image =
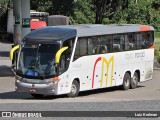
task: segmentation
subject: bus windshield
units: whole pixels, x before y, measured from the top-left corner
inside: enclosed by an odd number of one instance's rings
[[[17,67],[17,73],[22,74],[20,75],[25,75],[26,77],[30,77],[34,78],[38,77],[38,78],[42,77],[43,78],[47,78],[53,76],[57,74],[56,67],[55,68],[54,61],[55,55],[60,48],[60,44],[24,44],[24,45],[21,50],[19,56]]]

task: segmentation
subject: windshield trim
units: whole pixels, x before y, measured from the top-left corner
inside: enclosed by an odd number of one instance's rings
[[[51,78],[57,76],[57,71],[56,66],[52,66],[55,67],[54,70],[56,72],[51,72],[51,74],[44,73],[44,71],[42,72],[41,73],[38,69],[38,74],[40,75],[36,76],[32,76],[28,75],[25,73],[24,73],[22,69],[24,69],[25,68],[26,70],[26,67],[22,67],[21,69],[20,64],[20,62],[22,59],[21,55],[23,50],[23,48],[28,48],[24,46],[26,45],[24,44],[37,44],[38,46],[41,45],[45,45],[49,44],[47,45],[52,45],[47,43],[47,44],[45,44],[41,43],[43,44],[31,43],[25,42],[27,43],[22,44],[18,54],[18,58],[16,66],[16,74],[23,77],[33,79],[44,79]],[[53,43],[52,44],[53,45],[57,45],[57,49],[59,50],[61,46],[61,44],[55,43],[57,44]],[[39,51],[39,47],[38,47],[36,51],[40,52]],[[35,57],[37,59],[38,55],[37,53]],[[37,65],[37,60],[36,62]],[[30,70],[32,69],[27,69]],[[59,43],[61,43],[60,41]],[[53,55],[54,57],[54,54]]]

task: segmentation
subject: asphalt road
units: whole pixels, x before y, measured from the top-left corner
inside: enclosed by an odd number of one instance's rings
[[[12,77],[12,73],[10,77],[0,77],[0,104],[5,103],[44,103],[48,102],[52,103],[69,102],[118,102],[129,101],[148,100],[160,100],[160,78],[159,76],[160,72],[159,70],[155,70],[153,76],[153,80],[147,81],[148,82],[139,83],[137,88],[135,89],[131,89],[127,91],[124,91],[117,87],[103,89],[95,90],[91,91],[81,92],[79,96],[75,98],[69,98],[64,95],[58,96],[45,96],[44,98],[40,99],[34,99],[30,94],[26,93],[21,93],[15,92],[14,79],[14,77]],[[5,70],[10,69],[6,67]],[[4,69],[3,67],[3,71],[4,73]]]
[[[33,98],[30,94],[26,93],[18,93],[14,91],[14,77],[10,76],[11,77],[0,77],[0,111],[160,111],[160,89],[159,87],[160,83],[159,72],[160,71],[156,70],[154,72],[154,76],[153,80],[142,83],[140,83],[136,89],[125,91],[121,90],[117,87],[98,90],[83,92],[77,97],[75,98],[69,98],[64,95],[60,96],[47,96],[41,99],[37,99]],[[117,118],[114,117],[109,119],[122,120],[127,120],[132,118]],[[73,120],[77,119],[81,120],[82,118],[73,118],[68,117],[70,118],[65,118],[67,120]],[[82,119],[93,120],[99,120],[99,118],[84,118]],[[53,119],[63,120],[64,118],[55,118]],[[104,120],[107,118],[102,118],[100,119]],[[154,118],[149,118],[149,120],[152,119],[156,119]],[[52,119],[54,118],[50,118],[48,119]],[[146,120],[146,118],[143,119]],[[16,117],[15,120],[17,119]]]
[[[14,79],[12,72],[9,67],[11,63],[7,55],[8,54],[10,49],[10,45],[6,46],[0,44],[0,50],[0,52],[2,47],[1,46],[3,46],[3,51],[0,57],[0,111],[160,111],[160,70],[154,70],[153,79],[153,80],[141,83],[139,83],[138,88],[125,91],[122,90],[117,87],[109,88],[98,90],[82,92],[78,97],[74,98],[69,98],[64,95],[58,96],[47,96],[41,99],[37,99],[33,98],[30,94],[26,93],[19,93],[15,92]],[[96,119],[100,119],[98,118],[85,118],[85,120],[92,119],[92,120]],[[75,118],[65,118],[67,120],[73,119],[74,120]],[[121,119],[125,119],[123,118],[113,118],[117,120]],[[81,118],[77,118],[75,119],[83,119]],[[107,118],[101,118],[102,120]],[[65,119],[63,118],[57,118],[60,119]],[[127,120],[129,118],[125,118]]]

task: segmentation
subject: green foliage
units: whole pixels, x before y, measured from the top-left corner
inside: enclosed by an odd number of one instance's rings
[[[10,1],[8,0],[0,0],[0,31],[6,31],[7,27],[7,11],[11,6],[10,5]]]
[[[154,53],[155,57],[158,57],[159,56],[159,52],[156,48]]]
[[[0,42],[9,42],[13,43],[13,34],[0,31]]]
[[[158,63],[160,64],[160,54],[159,50],[155,49],[155,58],[156,58]]]
[[[135,4],[134,0],[131,0],[129,3],[128,7],[124,9],[123,10],[121,6],[120,6],[116,13],[112,16],[114,17],[112,18],[115,23],[120,23],[137,24],[148,24],[154,26],[156,28],[159,23],[160,17],[159,13],[152,7],[152,1],[150,0],[145,0],[147,1],[142,0],[138,0],[138,2],[139,3]]]
[[[160,54],[157,58],[157,62],[160,64]]]
[[[116,0],[66,0],[32,0],[31,3],[31,8],[35,8],[40,11],[46,11],[50,13],[50,15],[55,14],[59,14],[66,15],[70,17],[72,21],[72,23],[78,24],[93,23],[101,23],[106,24],[115,23],[120,24],[124,23],[131,24],[148,24],[153,26],[157,29],[160,28],[160,0],[137,0],[137,5],[135,0],[120,0],[122,1]]]
[[[157,62],[160,64],[160,48],[159,48],[160,46],[158,48],[155,49],[155,52],[154,54],[156,59],[157,59]],[[160,45],[160,44],[159,44]]]
[[[52,0],[52,5],[54,6],[50,8],[50,13],[53,15],[61,15],[59,14],[64,15],[68,16],[73,14],[74,4],[74,0]]]
[[[93,5],[91,4],[91,0],[76,0],[74,4],[74,11],[73,18],[76,24],[81,24],[90,23],[94,23],[95,21],[94,17],[95,19],[95,14],[93,10]]]
[[[39,0],[35,0],[37,1],[32,0],[31,3],[31,9],[34,9],[38,11],[44,11],[49,12],[50,15],[65,15],[69,17],[71,21],[71,23],[77,24],[94,23],[95,19],[95,14],[93,10],[93,5],[91,4],[91,0],[45,0],[43,1]]]
[[[114,22],[108,18],[104,18],[102,22],[104,24],[110,24]]]
[[[160,0],[153,0],[152,7],[157,10],[159,10],[160,8]]]
[[[95,18],[95,22],[96,24],[100,24],[102,23],[104,18],[107,18],[112,16],[116,11],[118,7],[121,2],[117,0],[112,1],[114,0],[92,0],[92,3],[94,7],[95,14],[96,14]]]
[[[155,32],[155,36],[156,38],[160,38],[160,32]]]

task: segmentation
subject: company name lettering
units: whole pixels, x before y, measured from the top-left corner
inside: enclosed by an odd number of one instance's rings
[[[133,53],[126,53],[125,55],[125,59],[128,59],[126,60],[137,58],[138,59],[139,58],[143,59],[145,56],[145,52],[140,52],[136,53],[135,54]]]

